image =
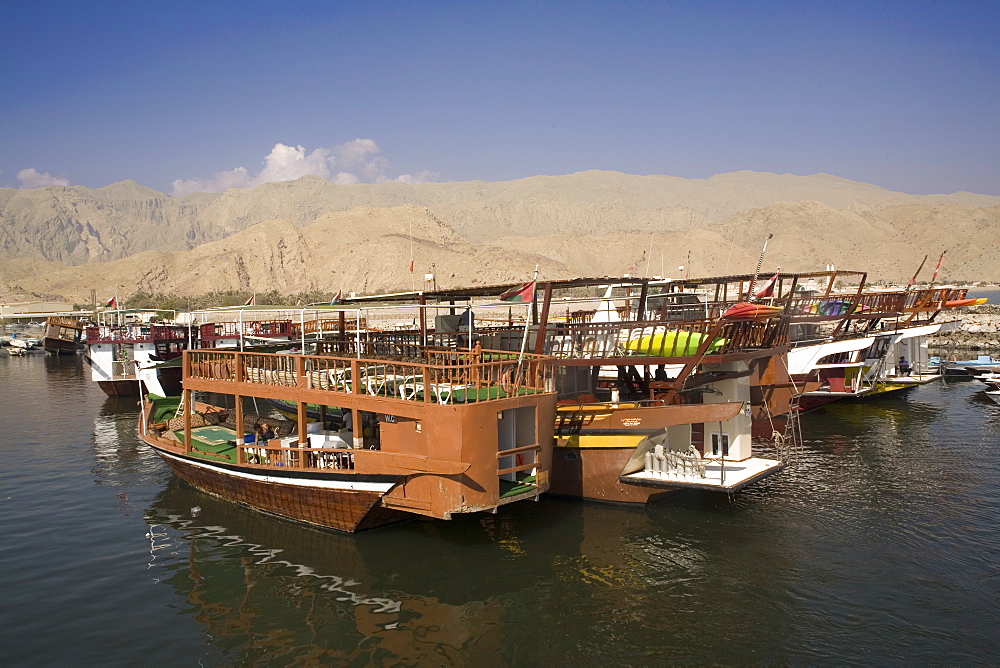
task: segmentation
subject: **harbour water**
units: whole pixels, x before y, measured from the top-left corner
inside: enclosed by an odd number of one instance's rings
[[[80,357],[0,357],[0,536],[0,661],[5,665],[230,665],[246,663],[352,665],[656,665],[680,663],[1000,664],[1000,538],[996,529],[1000,520],[1000,407],[984,397],[976,381],[936,383],[864,403],[832,405],[801,419],[806,441],[793,467],[734,497],[690,491],[647,509],[633,509],[549,499],[446,522],[416,521],[354,536],[319,531],[247,510],[195,491],[178,480],[135,436],[136,400],[108,399],[86,376]]]

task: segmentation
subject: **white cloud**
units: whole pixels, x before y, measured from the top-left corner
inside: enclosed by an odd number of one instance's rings
[[[329,178],[329,167],[327,163],[329,153],[328,149],[318,148],[307,155],[303,146],[292,147],[278,143],[273,148],[271,152],[264,160],[265,167],[252,181],[252,185],[259,185],[263,183],[294,180],[307,175],[312,175]]]
[[[18,171],[17,176],[19,183],[19,188],[24,189],[40,188],[54,185],[63,186],[69,186],[71,182],[65,177],[53,177],[48,172],[40,173],[34,168],[27,168]]]
[[[333,183],[340,185],[352,185],[360,183],[360,179],[353,174],[346,172],[339,172],[332,180]]]
[[[340,185],[350,185],[364,182],[371,183],[382,183],[392,179],[407,183],[422,183],[434,180],[438,174],[426,170],[414,175],[405,174],[393,179],[386,177],[390,161],[380,155],[381,150],[373,140],[359,138],[331,148],[317,148],[308,153],[303,146],[288,146],[277,142],[263,161],[263,169],[253,177],[244,166],[225,172],[220,172],[207,179],[178,179],[173,182],[173,195],[179,196],[195,192],[222,192],[229,188],[240,188],[256,186],[265,183],[295,180],[307,175],[318,176]]]
[[[229,171],[219,172],[210,179],[204,180],[193,179],[185,180],[178,179],[173,181],[173,195],[180,196],[196,192],[223,192],[230,188],[244,188],[250,186],[251,180],[245,168],[239,167]]]
[[[338,166],[349,169],[353,169],[364,166],[371,156],[378,155],[381,151],[373,140],[359,138],[352,141],[337,146],[334,150],[334,158],[337,162]]]
[[[402,174],[393,180],[412,185],[433,182],[439,177],[438,173],[427,170],[423,170],[415,174]]]

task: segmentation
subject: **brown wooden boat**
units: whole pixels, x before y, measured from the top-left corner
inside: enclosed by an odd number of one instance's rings
[[[448,520],[453,514],[494,510],[501,505],[536,497],[549,488],[555,394],[545,389],[549,358],[477,349],[467,353],[425,350],[419,358],[356,357],[205,350],[183,352],[183,394],[179,402],[151,396],[144,403],[140,433],[181,479],[206,492],[292,520],[345,531],[360,531],[419,515]],[[244,397],[274,398],[295,403],[299,409],[295,422],[249,415],[243,408]],[[336,431],[326,429],[326,421],[307,422],[306,403],[349,411],[353,428]],[[194,392],[210,392],[232,396],[232,409],[194,402]],[[277,433],[265,443],[247,439],[245,433],[263,421]]]
[[[45,328],[42,339],[42,346],[46,352],[56,355],[74,354],[83,349],[84,332],[86,325],[84,321],[74,317],[64,316],[49,316],[46,320]]]

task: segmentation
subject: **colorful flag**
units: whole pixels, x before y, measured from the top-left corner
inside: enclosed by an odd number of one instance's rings
[[[330,305],[337,305],[342,303],[342,297],[343,299],[342,290],[337,293],[337,295],[330,301]]]
[[[519,286],[508,290],[499,296],[500,300],[508,302],[515,302],[524,303],[533,302],[535,298],[536,283],[534,280]]]
[[[248,306],[251,305],[255,305],[255,293],[251,294],[253,295],[243,304]]]
[[[769,280],[762,289],[754,295],[756,298],[773,297],[774,295],[774,291],[780,272],[776,272]]]
[[[117,295],[110,297],[106,302],[105,307],[118,308],[118,302]]]
[[[409,267],[409,272],[412,273],[414,272],[414,261],[412,258]]]

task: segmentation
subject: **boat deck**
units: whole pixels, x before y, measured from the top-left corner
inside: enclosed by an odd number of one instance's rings
[[[783,469],[787,465],[780,461],[754,457],[741,461],[712,461],[705,466],[705,477],[675,473],[665,474],[647,471],[621,476],[620,480],[624,482],[699,489],[714,491],[737,491],[759,480]]]
[[[192,448],[191,455],[199,458],[227,463],[236,464],[236,445],[237,435],[234,429],[216,425],[192,428]],[[184,437],[184,430],[177,430],[173,432],[179,441],[183,443]]]
[[[894,384],[917,385],[926,384],[942,378],[941,373],[914,373],[909,375],[890,376],[886,378],[886,382]]]

